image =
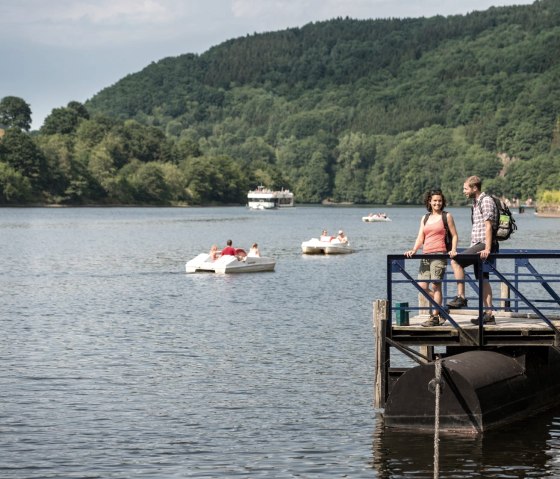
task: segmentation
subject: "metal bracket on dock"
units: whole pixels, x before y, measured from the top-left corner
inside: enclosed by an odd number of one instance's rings
[[[476,347],[480,346],[480,345],[476,337],[472,336],[471,335],[468,331],[462,328],[459,328],[459,345],[464,346]]]

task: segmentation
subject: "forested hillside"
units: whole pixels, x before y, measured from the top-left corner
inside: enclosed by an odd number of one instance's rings
[[[464,202],[461,190],[463,179],[472,174],[483,176],[485,190],[509,197],[536,197],[540,190],[560,190],[560,1],[541,0],[527,6],[493,8],[463,16],[377,20],[334,19],[297,28],[229,40],[200,55],[189,54],[161,60],[99,92],[83,106],[75,103],[54,110],[30,141],[44,160],[31,177],[21,169],[22,158],[13,160],[13,150],[27,133],[9,128],[0,145],[0,187],[4,187],[3,203],[37,200],[39,190],[43,201],[66,203],[129,203],[174,204],[244,203],[247,190],[261,183],[267,186],[292,188],[298,202],[336,201],[362,203],[420,204],[424,191],[439,185],[455,205]],[[0,122],[11,126],[6,114]]]

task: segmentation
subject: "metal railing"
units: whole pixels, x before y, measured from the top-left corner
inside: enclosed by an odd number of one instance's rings
[[[555,313],[560,315],[560,295],[558,291],[560,280],[560,250],[530,250],[502,249],[499,253],[490,255],[487,260],[482,260],[479,255],[461,255],[461,257],[478,263],[479,271],[486,272],[493,291],[493,310],[497,312],[504,311],[513,316],[537,318],[548,326],[560,339],[560,331],[551,320]],[[445,304],[455,296],[457,281],[448,260],[448,267],[442,281],[442,305],[437,304],[433,299],[418,283],[427,281],[417,279],[419,262],[422,258],[437,259],[449,259],[448,255],[416,255],[411,258],[401,255],[387,255],[387,296],[390,307],[389,327],[392,327],[392,320],[394,313],[411,312],[435,311],[451,325],[469,336],[451,316]],[[483,296],[479,292],[483,290],[483,274],[475,280],[472,273],[472,266],[465,269],[465,295],[468,300],[477,304],[476,308],[480,320],[484,312]],[[410,291],[415,291],[426,299],[425,305],[412,306],[419,294],[410,301]],[[484,344],[484,324],[479,320],[478,345]],[[500,295],[495,294],[497,289],[496,284],[500,285]]]

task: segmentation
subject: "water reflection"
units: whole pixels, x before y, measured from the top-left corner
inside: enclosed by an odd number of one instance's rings
[[[380,478],[389,478],[412,477],[423,478],[432,477],[441,479],[448,478],[529,478],[558,477],[560,473],[558,454],[560,447],[560,408],[553,410],[495,431],[491,431],[480,436],[440,435],[439,447],[434,446],[434,435],[385,429],[382,415],[377,412],[372,444],[372,467]]]

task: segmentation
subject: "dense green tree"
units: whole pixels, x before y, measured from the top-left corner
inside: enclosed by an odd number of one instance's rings
[[[9,128],[18,128],[27,131],[31,128],[31,116],[32,112],[30,106],[21,98],[13,96],[5,96],[0,101],[0,124],[4,125]]]
[[[362,133],[351,133],[341,138],[340,142],[336,149],[337,151],[334,196],[336,201],[364,202],[365,198],[365,189],[367,172],[375,160],[376,154],[376,147],[374,139]]]
[[[104,197],[115,198],[120,196],[120,179],[117,174],[119,169],[117,161],[104,141],[92,150],[87,166],[88,172],[100,187],[100,192],[102,191]]]
[[[127,120],[122,127],[118,127],[113,130],[119,137],[119,141],[124,147],[124,151],[127,158],[135,158],[142,162],[149,162],[158,161],[162,162],[171,160],[171,146],[164,134],[160,129],[152,126],[144,126],[135,121]]]
[[[192,157],[196,157],[201,156],[200,146],[196,138],[194,138],[190,135],[184,134],[174,143],[172,151],[172,155],[174,159],[178,162],[185,159]]]
[[[30,135],[17,128],[9,128],[2,139],[1,161],[7,164],[27,178],[28,178],[33,188],[39,191],[43,187],[47,185],[49,180],[48,175],[49,173],[44,155],[37,146]]]
[[[45,135],[62,134],[69,134],[74,133],[78,125],[79,119],[78,113],[73,109],[66,107],[64,108],[54,108],[48,116],[46,117],[42,127],[41,126],[40,132]]]
[[[0,161],[0,204],[12,204],[25,203],[31,199],[32,189],[29,179],[9,165]]]
[[[86,107],[81,103],[77,101],[71,101],[67,104],[67,108],[68,108],[76,112],[77,116],[82,119],[90,119],[90,115]]]
[[[299,202],[312,203],[319,203],[324,199],[328,197],[331,190],[329,170],[330,170],[330,163],[327,151],[318,150],[312,154],[311,158],[301,170],[296,180],[294,188]]]
[[[161,164],[154,162],[142,163],[130,178],[130,183],[133,189],[134,199],[142,203],[155,204],[168,204],[171,198],[171,192],[168,185],[165,180],[165,173],[162,168]]]
[[[49,181],[46,187],[47,193],[52,196],[52,201],[57,202],[66,202],[68,198],[65,192],[73,178],[75,173],[74,146],[72,139],[68,135],[55,134],[53,135],[39,135],[35,140],[37,145],[40,149],[46,161],[46,166],[49,172]]]
[[[509,197],[525,198],[529,197],[536,198],[539,189],[547,189],[556,190],[560,189],[560,156],[541,155],[528,161],[516,161],[510,165],[507,176],[508,182],[506,193]]]
[[[160,164],[160,168],[163,174],[164,180],[167,186],[170,201],[174,203],[183,204],[188,203],[192,200],[187,191],[187,180],[184,173],[178,165],[169,163]]]
[[[241,203],[246,202],[246,197],[248,189],[247,179],[237,164],[230,158],[223,156],[217,157],[195,157],[184,160],[181,164],[187,183],[187,192],[195,204],[226,203]]]

